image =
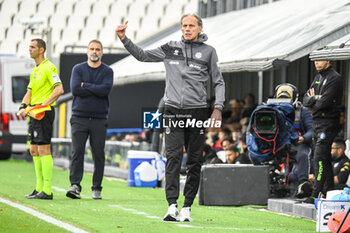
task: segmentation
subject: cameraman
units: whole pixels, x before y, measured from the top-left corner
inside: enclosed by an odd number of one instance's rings
[[[315,199],[326,192],[333,189],[334,184],[331,157],[331,146],[333,141],[339,130],[339,120],[342,101],[343,80],[339,74],[334,70],[330,64],[330,61],[315,61],[315,67],[318,72],[311,86],[304,97],[303,102],[304,106],[311,110],[313,119],[313,137],[315,145],[315,149],[314,153],[315,157],[315,180],[312,195],[304,202],[313,204]]]
[[[279,85],[275,89],[275,97],[278,99],[286,98],[284,99],[291,99],[293,106],[295,110],[295,117],[293,125],[298,134],[299,138],[297,142],[296,149],[297,152],[295,156],[296,161],[293,165],[292,170],[289,175],[290,179],[290,182],[295,184],[298,188],[295,197],[300,198],[311,196],[312,186],[308,180],[309,170],[310,165],[309,162],[309,156],[311,152],[312,136],[313,133],[312,126],[313,121],[310,112],[307,108],[303,107],[300,101],[298,101],[298,92],[297,88],[293,85],[289,83],[284,83]]]

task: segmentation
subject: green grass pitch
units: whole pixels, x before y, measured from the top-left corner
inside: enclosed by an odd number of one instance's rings
[[[28,200],[23,196],[33,190],[35,182],[34,164],[19,160],[12,160],[0,161],[0,198],[12,201],[33,209],[61,221],[90,232],[186,232],[273,232],[277,233],[286,232],[315,232],[315,222],[301,218],[286,216],[267,211],[265,206],[221,207],[200,206],[196,198],[191,214],[194,221],[190,223],[166,223],[161,220],[167,209],[164,190],[157,189],[128,187],[126,182],[107,178],[103,180],[102,200],[93,200],[91,190],[92,178],[91,174],[84,173],[82,185],[82,200],[73,200],[66,197],[65,192],[69,187],[69,171],[55,168],[53,172],[53,186],[54,200]],[[18,209],[0,202],[0,232],[68,232],[63,229],[39,219]],[[183,202],[183,197],[181,193],[178,204],[181,208]]]

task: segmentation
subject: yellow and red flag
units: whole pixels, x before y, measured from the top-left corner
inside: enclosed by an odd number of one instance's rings
[[[45,115],[45,111],[50,111],[51,109],[52,108],[48,105],[34,105],[36,106],[28,107],[26,109],[27,115],[28,115],[33,118],[37,120],[42,120]]]

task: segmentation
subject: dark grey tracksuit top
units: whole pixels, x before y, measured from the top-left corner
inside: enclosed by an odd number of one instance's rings
[[[137,60],[145,62],[164,62],[166,71],[166,84],[164,96],[164,104],[180,109],[202,108],[207,107],[207,98],[206,87],[208,79],[211,77],[215,90],[215,108],[222,110],[225,98],[225,86],[223,78],[217,64],[218,60],[216,50],[211,46],[204,43],[207,39],[206,34],[201,33],[196,41],[187,41],[182,37],[182,41],[171,41],[155,49],[148,50],[144,50],[133,43],[129,38],[125,37],[122,41],[125,47]]]

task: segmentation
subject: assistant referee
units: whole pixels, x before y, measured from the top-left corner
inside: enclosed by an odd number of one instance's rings
[[[51,106],[51,110],[45,112],[45,115],[43,119],[39,120],[32,118],[29,124],[29,132],[31,136],[31,141],[30,152],[33,158],[36,176],[36,187],[32,192],[24,197],[30,199],[53,199],[53,195],[51,189],[53,162],[50,147],[55,114],[53,106],[55,106],[55,102],[64,91],[56,66],[47,59],[46,60],[44,55],[46,48],[46,44],[44,40],[40,39],[32,39],[29,48],[30,55],[35,61],[36,65],[33,69],[30,76],[30,81],[25,96],[24,96],[18,113],[24,118],[27,114],[25,110],[27,106],[43,105],[47,105]]]

